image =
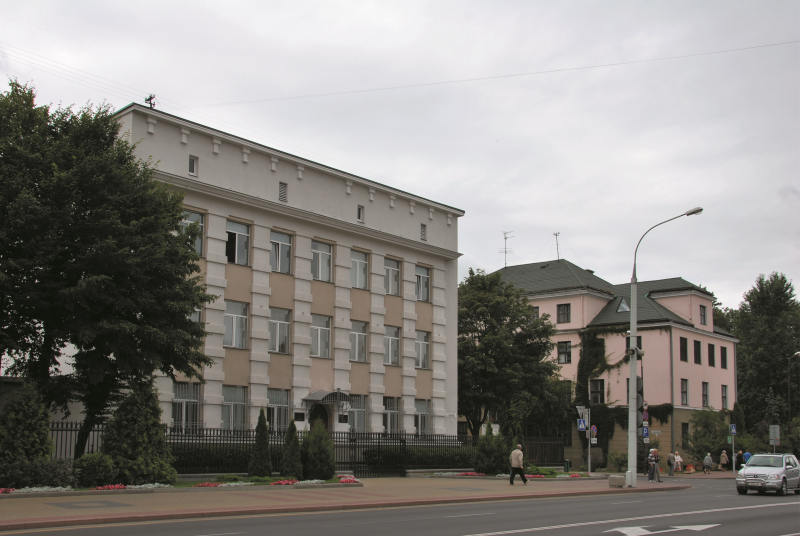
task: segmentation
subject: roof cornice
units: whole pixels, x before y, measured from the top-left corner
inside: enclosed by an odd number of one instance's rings
[[[653,299],[671,297],[676,297],[694,295],[708,299],[713,300],[713,294],[708,294],[695,289],[687,288],[688,289],[662,290],[664,291],[656,290],[651,290],[647,292],[647,296]]]
[[[738,343],[740,341],[734,337],[729,337],[715,332],[711,332],[699,329],[693,326],[683,324],[673,321],[668,321],[658,320],[650,322],[640,320],[638,323],[640,327],[652,328],[669,327],[675,327],[693,333],[701,335],[708,336],[734,343]],[[617,325],[625,325],[630,323],[628,322],[617,322],[598,325],[590,325],[586,328],[592,328],[605,327]]]
[[[578,288],[569,288],[543,291],[539,292],[526,292],[522,294],[529,299],[541,299],[588,294],[596,297],[610,301],[614,299],[615,294],[590,287],[580,287]]]

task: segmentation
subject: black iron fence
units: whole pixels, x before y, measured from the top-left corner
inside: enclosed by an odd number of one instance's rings
[[[335,432],[330,434],[338,471],[351,471],[358,477],[405,476],[408,470],[447,470],[473,467],[479,438],[465,436]],[[238,473],[246,472],[255,443],[255,430],[231,430],[202,428],[184,429],[165,427],[165,435],[174,459],[174,465],[179,474]],[[524,440],[529,462],[541,466],[562,464],[564,457],[564,438],[531,437]],[[80,422],[52,422],[51,435],[56,446],[53,456],[59,458],[74,458],[81,427]],[[274,470],[279,469],[284,441],[284,432],[270,430],[269,437],[272,462]],[[98,425],[90,431],[83,453],[98,451],[102,443],[104,425]],[[308,432],[297,432],[301,443]]]

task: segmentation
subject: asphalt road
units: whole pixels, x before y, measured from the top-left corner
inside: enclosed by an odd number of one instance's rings
[[[691,479],[692,490],[639,494],[476,503],[462,505],[398,508],[305,514],[235,517],[213,519],[75,527],[26,531],[0,534],[36,534],[53,533],[59,536],[139,536],[257,536],[261,535],[358,536],[378,535],[393,536],[483,536],[507,534],[599,535],[604,533],[637,536],[662,532],[681,534],[771,536],[800,535],[800,494],[781,497],[751,493],[743,496],[737,495],[733,480],[699,480]]]

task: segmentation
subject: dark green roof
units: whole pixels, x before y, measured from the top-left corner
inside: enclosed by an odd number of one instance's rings
[[[592,271],[581,268],[565,259],[551,261],[506,267],[499,270],[505,282],[510,282],[529,293],[538,293],[576,289],[591,289],[612,295],[612,284],[594,275]]]
[[[647,323],[669,321],[690,326],[690,322],[648,297],[648,293],[662,289],[663,281],[650,281],[638,282],[637,286],[638,302],[638,323]],[[588,326],[598,326],[630,323],[630,310],[624,311],[618,311],[620,303],[624,298],[629,308],[631,303],[631,284],[612,285],[612,291],[615,296],[594,318]]]

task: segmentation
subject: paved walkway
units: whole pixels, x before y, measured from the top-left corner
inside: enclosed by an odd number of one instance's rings
[[[0,500],[0,531],[20,529],[173,519],[369,508],[473,502],[478,501],[577,496],[616,493],[622,494],[683,489],[691,487],[687,482],[649,483],[640,479],[638,489],[609,489],[607,480],[594,481],[538,482],[532,479],[526,487],[519,482],[511,488],[507,481],[403,478],[363,479],[364,487],[345,489],[247,489],[220,492],[131,494],[64,497],[26,497]]]

